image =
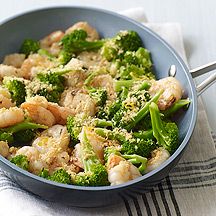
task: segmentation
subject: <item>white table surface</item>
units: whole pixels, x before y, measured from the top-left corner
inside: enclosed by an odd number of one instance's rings
[[[215,28],[216,14],[215,10],[216,6],[216,2],[212,0],[163,0],[165,1],[157,0],[113,0],[84,0],[80,1],[70,0],[0,0],[2,4],[0,8],[0,21],[25,11],[44,7],[62,5],[74,5],[91,6],[108,9],[108,10],[119,11],[135,7],[144,7],[149,22],[177,22],[181,23],[184,37],[186,52],[189,64],[193,68],[206,63],[216,60],[216,30]],[[216,85],[214,85],[201,95],[202,96],[207,113],[209,121],[213,131],[216,132]],[[198,83],[205,79],[210,74],[197,78]]]

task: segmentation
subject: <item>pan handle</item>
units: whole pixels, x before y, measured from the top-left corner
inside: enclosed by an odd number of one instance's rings
[[[190,70],[190,72],[193,78],[195,78],[199,76],[209,72],[216,69],[216,61],[209,63],[205,65],[198,67],[194,69]],[[197,94],[198,96],[209,87],[216,82],[216,73],[214,73],[198,85],[197,84],[196,90],[197,88]]]

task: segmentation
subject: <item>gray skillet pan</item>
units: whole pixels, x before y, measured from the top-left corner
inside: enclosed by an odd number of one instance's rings
[[[128,18],[115,13],[103,10],[84,7],[60,7],[58,8],[51,8],[34,11],[14,17],[0,25],[0,62],[6,54],[18,51],[21,42],[26,38],[40,39],[52,31],[60,29],[64,30],[76,22],[81,21],[87,21],[98,30],[101,37],[111,37],[121,30],[134,30],[139,34],[143,41],[144,46],[151,51],[155,71],[158,79],[167,77],[171,65],[173,65],[170,74],[175,74],[176,78],[180,81],[185,91],[185,95],[190,98],[191,103],[187,111],[177,117],[177,121],[180,131],[180,143],[179,147],[173,155],[164,163],[158,168],[147,174],[132,181],[116,186],[90,187],[85,187],[56,183],[39,177],[21,169],[0,156],[0,167],[7,172],[10,177],[25,189],[47,200],[59,202],[75,206],[84,207],[91,207],[102,206],[118,202],[123,198],[127,198],[137,193],[144,193],[154,185],[160,182],[178,162],[188,144],[195,126],[197,114],[197,95],[216,79],[216,73],[210,77],[200,85],[196,87],[192,78],[203,73],[214,69],[216,64],[214,63],[192,71],[192,76],[189,70],[185,64],[175,51],[162,39],[156,34],[144,26]]]

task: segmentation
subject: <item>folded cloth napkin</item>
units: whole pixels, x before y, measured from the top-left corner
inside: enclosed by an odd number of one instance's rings
[[[114,206],[110,206],[101,208],[85,209],[75,208],[68,206],[43,200],[23,190],[14,182],[10,180],[4,172],[0,170],[0,215],[3,216],[55,216],[62,215],[66,216],[77,215],[139,215],[165,215],[172,216],[176,215],[189,216],[194,215],[198,216],[205,215],[212,216],[216,214],[216,204],[215,200],[216,194],[216,162],[215,149],[205,111],[202,105],[201,101],[199,101],[198,121],[193,135],[189,145],[183,157],[177,166],[173,170],[167,178],[149,192],[143,195],[139,195],[130,200],[124,200],[120,203]],[[182,58],[186,60],[182,37],[181,28],[178,23],[169,23],[161,24],[145,23],[145,25],[157,32],[175,48]],[[135,8],[122,13],[140,21],[146,22],[144,11],[142,8]]]

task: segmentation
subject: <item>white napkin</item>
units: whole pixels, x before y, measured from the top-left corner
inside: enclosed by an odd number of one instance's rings
[[[135,214],[142,215],[142,211],[150,215],[163,215],[167,212],[167,215],[181,215],[181,212],[186,213],[183,215],[191,215],[186,212],[191,212],[190,209],[179,207],[179,205],[176,201],[172,187],[178,187],[174,184],[173,186],[169,183],[170,179],[166,178],[166,184],[162,183],[159,187],[159,191],[157,188],[148,194],[144,195],[140,198],[134,199],[132,202],[126,201],[115,206],[91,209],[83,209],[75,208],[56,203],[45,201],[29,193],[24,191],[15,183],[6,177],[2,171],[0,171],[0,216],[54,216],[63,215],[65,216],[78,215],[131,215]],[[148,23],[143,9],[141,8],[136,8],[125,11],[121,13],[142,22],[145,22],[145,25],[157,32],[162,37],[171,44],[171,45],[179,54],[186,62],[185,52],[182,37],[181,26],[177,23],[166,23],[162,24]],[[169,177],[177,181],[175,178],[176,173],[174,171],[174,176]],[[185,162],[184,162],[179,166],[183,168]],[[208,215],[206,214],[197,214],[198,210],[195,215]],[[208,136],[208,131],[206,128],[205,132]],[[160,190],[160,186],[164,188],[164,190]],[[181,197],[182,193],[176,194]],[[207,121],[205,118],[203,122]],[[200,139],[202,142],[202,135]],[[187,156],[191,159],[189,155]]]

